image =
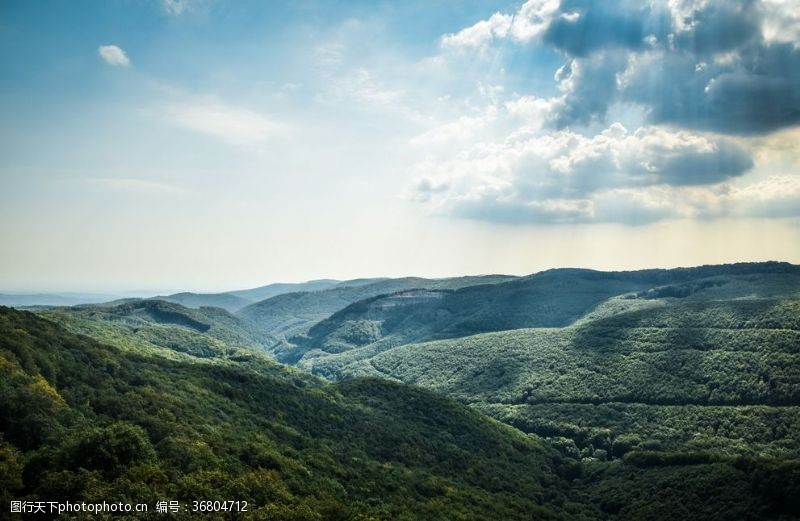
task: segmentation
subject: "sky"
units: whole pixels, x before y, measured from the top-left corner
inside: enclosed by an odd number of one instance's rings
[[[556,267],[631,269],[767,260],[800,262],[800,0],[713,0],[343,1],[101,0],[81,2],[5,0],[0,3],[0,291],[223,291],[280,281],[410,275],[436,277],[485,273],[525,274]]]

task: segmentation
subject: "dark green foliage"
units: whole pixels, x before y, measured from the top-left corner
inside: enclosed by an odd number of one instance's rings
[[[544,438],[569,461],[575,461],[572,488],[583,503],[598,507],[597,515],[630,519],[794,519],[797,515],[797,469],[800,463],[800,310],[797,275],[783,265],[768,265],[760,275],[751,264],[743,273],[735,266],[729,276],[711,271],[713,279],[691,282],[692,270],[655,273],[660,284],[654,291],[621,294],[595,305],[567,327],[519,329],[430,342],[402,344],[416,334],[429,338],[438,335],[435,314],[420,312],[424,304],[403,312],[408,323],[395,322],[400,307],[380,308],[395,296],[358,303],[314,327],[326,351],[312,351],[299,365],[331,379],[377,376],[427,387],[467,403],[523,431]],[[347,337],[341,333],[368,322],[384,336],[369,344],[342,349]],[[561,295],[568,302],[575,294],[565,286]],[[637,275],[630,280],[654,282]],[[557,310],[562,300],[552,297]]]
[[[242,356],[241,351],[261,352],[262,348],[240,320],[223,309],[208,307],[190,309],[178,304],[157,300],[142,300],[113,305],[91,305],[51,309],[40,314],[63,325],[73,332],[88,335],[105,342],[147,351],[153,348],[163,348],[197,357]]]
[[[155,452],[144,430],[140,426],[124,422],[115,422],[103,427],[96,428],[89,432],[83,434],[70,451],[68,467],[81,468],[100,471],[106,477],[117,477],[126,469],[132,465],[146,463],[155,459]]]
[[[475,279],[350,281],[321,292],[285,294],[243,309],[238,317],[218,308],[187,309],[172,303],[154,301],[42,311],[50,321],[0,308],[0,498],[97,499],[246,499],[259,508],[249,516],[256,519],[782,519],[800,518],[800,275],[798,267],[777,262],[612,273],[561,269],[513,280]],[[282,359],[338,382],[333,384],[271,362],[258,354],[262,344]]]
[[[148,353],[123,350],[68,333],[58,325],[28,313],[0,308],[0,427],[5,439],[0,442],[0,494],[3,498],[140,501],[153,502],[159,499],[235,499],[251,501],[253,519],[485,519],[499,516],[504,519],[565,518],[564,511],[583,508],[565,506],[558,459],[544,444],[452,401],[425,391],[378,380],[357,380],[331,385],[257,357],[242,362],[220,359],[169,360],[155,350]]]
[[[633,312],[566,329],[531,329],[472,336],[462,339],[401,346],[363,359],[366,349],[313,360],[313,370],[322,375],[338,378],[359,375],[381,375],[426,386],[466,400],[513,404],[524,403],[591,403],[620,402],[668,405],[700,404],[729,405],[751,404],[800,405],[800,330],[796,329],[798,301],[757,300],[702,304],[684,303],[645,312]],[[709,324],[709,328],[687,327],[682,317]]]
[[[567,326],[615,296],[624,296],[630,301],[637,295],[646,301],[658,298],[687,298],[699,304],[710,299],[781,295],[800,295],[800,271],[794,266],[775,263],[763,263],[670,270],[649,270],[634,272],[601,272],[574,269],[554,270],[498,284],[466,287],[452,291],[408,291],[369,298],[350,305],[312,327],[306,337],[289,339],[301,347],[300,353],[308,351],[315,357],[363,348],[362,358],[399,345],[430,340],[461,337],[487,332],[532,328]],[[369,330],[371,335],[353,335],[352,331]],[[781,318],[768,314],[775,310],[769,310],[767,316],[777,321]],[[727,327],[714,323],[703,327]],[[653,306],[652,302],[645,302],[642,307]],[[672,282],[681,282],[677,285],[664,285]],[[631,308],[636,303],[626,303]]]

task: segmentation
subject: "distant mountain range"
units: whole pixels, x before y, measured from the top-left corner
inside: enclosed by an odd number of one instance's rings
[[[197,308],[206,306],[217,307],[231,311],[235,311],[253,303],[285,293],[294,292],[320,291],[338,286],[357,286],[385,279],[358,279],[350,281],[342,281],[330,279],[322,279],[299,283],[275,283],[255,288],[216,293],[181,292],[167,295],[141,296],[142,291],[135,294],[78,293],[74,292],[33,293],[0,293],[0,305],[12,307],[54,306],[69,306],[85,304],[94,304],[134,300],[148,298],[174,302],[192,308]]]
[[[11,307],[54,306],[68,306],[84,304],[100,303],[125,298],[127,298],[123,295],[87,293],[76,293],[66,292],[64,293],[0,293],[0,305]]]
[[[181,304],[188,307],[197,308],[205,306],[219,307],[234,312],[251,304],[283,294],[299,292],[315,292],[340,287],[355,287],[385,279],[360,279],[349,281],[342,281],[330,279],[322,279],[299,283],[276,283],[256,288],[219,293],[212,293],[208,294],[184,292],[163,296],[157,296],[152,298],[165,300]]]

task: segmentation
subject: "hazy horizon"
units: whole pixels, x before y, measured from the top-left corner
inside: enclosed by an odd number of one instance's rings
[[[498,272],[464,273],[435,276],[426,276],[410,273],[394,275],[375,275],[343,278],[331,277],[315,277],[307,279],[291,280],[277,280],[237,287],[227,287],[201,286],[188,288],[178,287],[174,288],[148,289],[137,288],[127,289],[123,286],[116,288],[112,286],[106,291],[100,286],[98,290],[68,289],[54,289],[46,287],[39,289],[14,289],[0,288],[0,294],[15,295],[49,294],[70,295],[125,297],[138,297],[145,298],[162,295],[167,295],[184,292],[206,294],[225,293],[255,289],[275,284],[299,284],[323,280],[342,282],[361,279],[394,279],[412,277],[419,277],[427,279],[444,279],[462,277],[475,277],[497,275],[503,275],[517,277],[529,276],[553,269],[583,269],[612,272],[619,271],[635,271],[653,269],[666,269],[689,268],[710,265],[769,262],[791,262],[778,259],[760,259],[758,260],[743,260],[719,263],[706,263],[687,265],[650,266],[633,268],[616,268],[612,267],[600,268],[584,266],[554,266],[533,271],[516,273]],[[210,287],[215,289],[206,289]]]
[[[214,0],[37,4],[13,0],[0,5],[0,291],[61,292],[199,291],[216,292],[282,282],[386,276],[441,277],[489,273],[523,275],[561,266],[621,270],[772,260],[800,263],[800,36],[791,2],[592,2],[541,0],[475,2],[225,2]]]

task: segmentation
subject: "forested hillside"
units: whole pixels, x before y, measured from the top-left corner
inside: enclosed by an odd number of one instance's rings
[[[779,457],[795,453],[800,443],[791,432],[800,420],[800,299],[746,299],[725,301],[683,301],[621,313],[564,328],[526,329],[479,335],[453,340],[405,345],[368,357],[359,357],[361,349],[308,362],[315,372],[336,379],[367,375],[382,376],[427,387],[471,403],[524,430],[550,436],[555,435],[572,438],[580,449],[588,448],[589,431],[595,428],[608,430],[607,450],[615,436],[636,435],[642,440],[676,449],[684,441],[689,449],[701,448],[705,442],[716,448],[768,451]],[[737,426],[727,436],[727,429],[717,425],[710,434],[692,423],[704,425],[727,407],[739,407],[746,417],[760,416],[775,424],[769,435],[754,432],[754,444],[742,444]],[[655,433],[655,419],[682,414],[692,419],[681,433],[670,428]],[[709,405],[713,414],[703,412]],[[608,414],[598,413],[598,406]]]
[[[736,519],[767,517],[776,513],[754,515],[752,505],[746,505],[751,486],[736,489],[729,480],[750,480],[737,472],[754,472],[766,480],[783,480],[778,498],[796,497],[800,457],[800,279],[795,266],[773,263],[612,274],[569,270],[560,270],[487,288],[471,288],[449,293],[411,292],[379,297],[352,305],[310,329],[310,351],[298,365],[333,380],[372,376],[422,386],[456,398],[525,432],[541,436],[564,455],[582,463],[581,489],[608,513],[633,518],[659,519],[659,509],[697,515],[699,490],[731,495],[721,503],[740,506]],[[455,297],[486,291],[483,298],[474,297],[475,306],[455,305]],[[496,309],[513,310],[500,322],[491,320]],[[583,308],[581,315],[559,323],[559,316]],[[469,335],[465,322],[477,331],[496,328],[499,332]],[[799,515],[797,500],[786,502],[787,511]],[[508,289],[528,283],[528,292],[512,293]],[[624,287],[625,291],[600,301],[604,292],[613,293]],[[526,321],[540,321],[534,327],[516,328]],[[721,515],[712,509],[704,512],[706,519]],[[490,299],[493,292],[515,297]],[[550,294],[536,286],[559,288]],[[663,487],[671,492],[652,498]]]
[[[340,281],[329,279],[323,279],[299,283],[275,283],[249,289],[232,291],[220,293],[202,293],[184,292],[163,296],[154,297],[154,299],[177,303],[191,308],[210,307],[219,307],[231,312],[235,312],[242,308],[262,300],[286,293],[308,291],[319,291],[339,286],[348,285],[349,281]],[[358,285],[360,281],[351,281]]]
[[[402,346],[376,353],[368,347],[312,359],[302,365],[330,378],[343,379],[371,375],[422,386],[453,397],[519,429],[543,437],[566,456],[582,463],[585,473],[581,482],[587,495],[598,500],[606,512],[659,520],[659,508],[691,517],[699,512],[696,496],[702,489],[730,495],[722,503],[729,506],[739,503],[751,493],[749,485],[734,492],[729,480],[745,469],[770,482],[759,487],[774,487],[790,515],[800,515],[800,436],[800,300],[789,298],[710,300],[686,298],[655,304],[623,299],[596,312],[596,316],[566,328],[522,329]],[[735,518],[758,519],[751,507],[742,503]],[[704,516],[715,518],[720,512],[706,509]],[[654,493],[666,487],[671,493]]]
[[[634,272],[554,270],[522,278],[399,279],[351,281],[323,291],[283,294],[231,313],[216,307],[193,309],[158,299],[38,310],[37,315],[0,308],[0,473],[3,498],[37,498],[151,500],[155,497],[247,500],[258,508],[247,516],[256,519],[665,519],[786,519],[800,518],[800,269],[790,264],[764,263]],[[273,362],[269,356],[298,365],[295,369]]]
[[[355,302],[381,295],[414,289],[434,289],[443,290],[498,283],[514,279],[504,275],[490,275],[492,276],[461,277],[446,279],[426,279],[414,277],[373,281],[365,280],[360,285],[355,281],[322,291],[289,293],[270,298],[244,308],[237,312],[237,316],[249,324],[254,333],[264,345],[278,360],[294,364],[305,353],[305,349],[296,345],[298,339],[302,339],[314,324],[329,317],[334,313]]]
[[[333,385],[254,356],[238,361],[214,359],[170,360],[154,349],[147,353],[98,343],[31,314],[0,307],[0,494],[6,506],[11,498],[48,500],[153,502],[162,498],[248,501],[251,510],[243,519],[486,519],[498,516],[507,519],[566,519],[583,516],[591,508],[567,501],[560,475],[572,468],[540,442],[456,403],[426,391],[379,380],[359,380]]]
[[[248,305],[253,303],[253,301],[234,295],[227,293],[213,294],[209,294],[186,292],[182,292],[164,296],[155,297],[153,299],[176,303],[190,308],[211,307],[218,307],[230,312],[234,312]]]
[[[173,353],[183,353],[197,357],[225,357],[242,350],[262,353],[263,349],[239,319],[222,309],[209,307],[190,309],[178,304],[157,300],[142,300],[119,304],[78,306],[66,308],[56,308],[40,312],[41,316],[62,324],[71,332],[90,336],[103,342],[119,344],[145,351],[154,348],[163,348]]]
[[[669,270],[648,270],[633,272],[603,272],[569,269],[553,270],[499,284],[467,287],[451,291],[411,291],[377,296],[354,303],[312,327],[307,336],[290,339],[314,357],[362,348],[361,357],[403,344],[439,339],[463,337],[479,333],[527,328],[564,327],[593,313],[648,307],[663,299],[701,301],[725,299],[800,295],[800,271],[795,266],[778,263],[762,263]],[[626,296],[626,302],[608,301],[616,296]]]

